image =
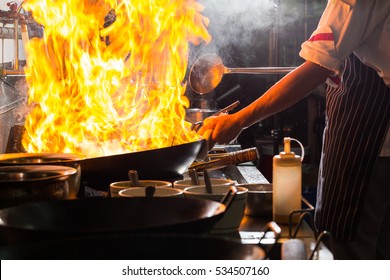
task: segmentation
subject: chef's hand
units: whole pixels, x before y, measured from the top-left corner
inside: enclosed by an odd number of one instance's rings
[[[207,118],[203,121],[203,126],[199,129],[198,133],[203,136],[208,140],[209,150],[211,150],[216,143],[224,145],[224,144],[228,144],[234,140],[238,137],[242,130],[237,114],[231,114],[233,115],[228,115],[214,116]]]

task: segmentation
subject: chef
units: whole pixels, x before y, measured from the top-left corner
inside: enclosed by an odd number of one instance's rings
[[[316,29],[310,38],[302,44],[300,55],[306,61],[284,77],[253,103],[234,114],[208,118],[204,122],[204,126],[199,130],[200,134],[210,134],[210,147],[216,143],[225,144],[235,139],[247,127],[293,105],[323,83],[327,82],[326,107],[326,126],[324,132],[323,147],[319,174],[315,218],[317,230],[330,232],[334,239],[333,253],[336,259],[390,259],[390,185],[388,175],[390,171],[390,138],[389,134],[390,110],[390,0],[329,0]]]

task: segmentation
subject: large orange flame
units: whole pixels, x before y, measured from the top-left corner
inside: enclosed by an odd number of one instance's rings
[[[184,121],[185,108],[189,106],[189,100],[184,96],[186,85],[182,83],[187,69],[189,45],[212,40],[206,28],[209,21],[201,14],[203,7],[194,0],[72,0],[29,0],[24,3],[24,9],[32,11],[35,20],[44,26],[44,38],[32,38],[27,45],[27,67],[25,71],[29,89],[29,103],[33,108],[27,117],[25,127],[27,132],[23,138],[23,145],[28,152],[64,152],[81,153],[89,157],[166,147],[198,140],[200,136],[190,130],[190,123]],[[114,20],[107,23],[109,17]]]

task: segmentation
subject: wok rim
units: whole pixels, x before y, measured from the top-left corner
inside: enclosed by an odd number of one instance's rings
[[[109,155],[100,156],[96,157],[86,157],[82,160],[84,161],[102,159],[112,158],[115,157],[119,157],[127,155],[136,154],[138,155],[150,153],[154,153],[159,151],[163,152],[164,151],[170,150],[176,147],[180,147],[194,145],[194,143],[198,143],[202,142],[203,145],[206,140],[204,139],[200,139],[194,141],[176,145],[174,145],[166,147],[151,149],[144,150],[140,151],[130,152],[120,153]]]
[[[8,166],[0,166],[0,178],[2,173],[9,173],[14,171],[14,173],[27,173],[34,174],[44,172],[47,176],[43,176],[34,178],[28,178],[21,180],[10,179],[6,180],[0,179],[0,186],[4,185],[23,184],[28,184],[36,182],[49,182],[58,180],[60,181],[67,180],[71,176],[77,174],[77,169],[68,166],[58,165],[33,165],[35,166],[27,165],[12,165]]]
[[[59,163],[57,164],[68,163],[74,163],[82,161],[86,157],[73,153],[59,153],[44,152],[40,153],[12,153],[0,154],[0,165],[37,165],[54,164]],[[42,159],[43,160],[47,160],[49,161],[36,162],[27,160],[36,160]]]

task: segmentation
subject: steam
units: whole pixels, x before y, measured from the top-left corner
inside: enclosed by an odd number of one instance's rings
[[[212,42],[208,45],[202,46],[198,46],[194,51],[196,58],[205,53],[209,53],[213,52],[222,55],[225,61],[230,59],[231,52],[227,48],[243,49],[249,45],[256,43],[256,40],[260,40],[261,34],[266,34],[276,25],[281,28],[286,25],[294,24],[300,17],[297,6],[284,4],[282,10],[278,0],[198,0],[205,8],[202,14],[209,18],[210,22],[208,29],[213,38]]]

